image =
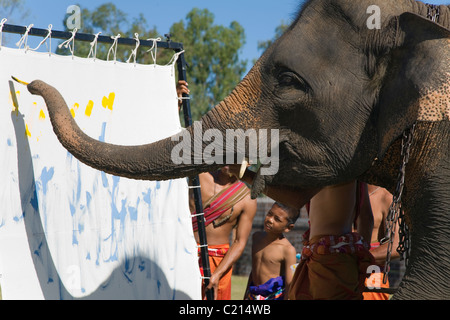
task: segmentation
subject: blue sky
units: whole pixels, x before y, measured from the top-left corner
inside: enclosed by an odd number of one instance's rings
[[[137,17],[139,13],[143,13],[150,28],[156,26],[157,30],[163,35],[168,32],[172,24],[185,19],[187,13],[195,7],[200,8],[206,8],[214,14],[216,24],[227,26],[233,21],[237,21],[244,27],[246,35],[246,44],[242,52],[242,59],[249,59],[249,65],[254,58],[258,58],[261,53],[257,49],[257,42],[273,38],[276,28],[283,20],[288,22],[297,9],[299,0],[282,0],[278,1],[268,0],[227,0],[223,1],[213,0],[151,0],[147,1],[137,0],[57,0],[25,0],[26,8],[29,12],[26,22],[16,18],[12,21],[18,25],[28,25],[33,23],[35,27],[46,29],[51,23],[54,30],[62,30],[64,16],[69,5],[79,4],[81,8],[94,9],[105,2],[113,2],[120,9],[126,13],[130,19]],[[126,35],[132,37],[134,35]]]
[[[150,0],[144,1],[138,0],[25,0],[25,6],[29,13],[25,21],[17,18],[10,22],[19,25],[28,25],[33,23],[35,27],[46,29],[51,23],[54,30],[62,30],[64,17],[68,7],[73,4],[79,4],[81,8],[92,10],[105,2],[114,2],[118,8],[127,13],[129,18],[137,17],[139,13],[143,13],[150,27],[156,26],[158,31],[163,34],[168,32],[170,27],[173,23],[184,19],[189,11],[195,7],[209,9],[215,16],[215,23],[227,26],[233,21],[239,22],[245,29],[247,42],[242,52],[242,58],[248,60],[250,65],[253,59],[258,58],[261,53],[257,48],[258,41],[263,41],[273,38],[276,28],[282,21],[289,22],[302,1],[296,0],[226,0],[222,1],[214,0]],[[428,3],[441,4],[449,4],[450,0],[429,0]]]

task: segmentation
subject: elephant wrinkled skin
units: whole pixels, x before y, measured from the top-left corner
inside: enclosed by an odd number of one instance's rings
[[[290,28],[262,56],[249,73],[228,97],[201,119],[203,131],[214,128],[223,132],[228,129],[279,129],[279,171],[272,175],[257,175],[253,189],[254,197],[267,185],[311,189],[358,179],[385,187],[393,193],[397,182],[401,146],[400,137],[413,123],[417,123],[406,173],[403,203],[411,229],[412,245],[409,265],[395,298],[400,299],[447,299],[450,295],[450,217],[446,211],[450,206],[450,10],[448,6],[440,6],[439,24],[427,19],[427,5],[411,0],[312,0],[305,3]],[[171,160],[171,151],[178,140],[173,137],[149,145],[129,147],[106,144],[87,137],[77,126],[70,114],[63,99],[55,89],[40,81],[28,85],[30,92],[44,96],[55,132],[63,145],[75,156],[88,165],[113,174],[138,179],[163,180],[193,175],[220,167],[220,164],[195,163],[175,165]],[[379,6],[381,15],[380,29],[369,28],[367,8],[373,5]],[[204,149],[208,143],[201,141]]]

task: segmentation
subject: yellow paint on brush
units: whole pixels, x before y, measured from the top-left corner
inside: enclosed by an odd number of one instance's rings
[[[89,117],[91,116],[94,105],[94,102],[91,100],[90,99],[86,108],[85,115]]]
[[[107,108],[112,111],[113,110],[113,106],[115,99],[115,93],[113,92],[111,93],[110,93],[108,98],[105,96],[103,97],[102,102],[102,106],[105,108]]]
[[[27,85],[30,84],[24,81],[20,80],[17,78],[13,76],[11,76],[12,79],[17,82],[24,85]]]
[[[46,117],[44,111],[42,110],[40,110],[39,116],[39,120],[45,120]]]

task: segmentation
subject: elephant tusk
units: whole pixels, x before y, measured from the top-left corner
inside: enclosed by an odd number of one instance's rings
[[[246,168],[247,168],[248,164],[248,160],[246,159],[244,159],[241,166],[239,175],[239,179],[242,179],[243,175],[244,176]]]
[[[28,85],[30,84],[28,83],[23,81],[18,79],[19,78],[17,78],[13,76],[11,76],[12,79],[17,82],[23,85],[29,86]]]

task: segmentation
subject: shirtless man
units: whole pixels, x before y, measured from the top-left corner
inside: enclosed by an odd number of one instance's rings
[[[215,172],[207,173],[203,173],[199,175],[201,190],[201,194],[206,220],[206,236],[208,244],[210,268],[212,273],[209,284],[206,290],[214,289],[215,297],[216,300],[231,300],[231,282],[232,266],[239,258],[243,252],[252,229],[253,220],[256,213],[257,205],[256,200],[252,200],[250,193],[248,188],[234,176],[230,176],[229,167],[226,166]],[[192,214],[196,211],[193,197],[191,193],[190,202],[190,207]],[[235,236],[230,246],[230,237],[234,228],[236,229]],[[198,232],[194,232],[198,243],[199,243]],[[193,220],[195,230],[196,219]],[[234,192],[235,187],[240,189]],[[214,217],[215,214],[221,214],[217,217]],[[230,194],[231,198],[225,198]],[[208,204],[214,199],[211,204]]]
[[[373,262],[373,258],[368,250],[368,243],[363,239],[370,239],[374,222],[368,218],[358,222],[358,230],[360,234],[352,232],[355,219],[356,211],[371,211],[366,184],[360,184],[355,181],[306,192],[302,190],[284,187],[269,187],[263,192],[268,196],[289,206],[299,209],[311,199],[309,204],[310,228],[309,232],[304,235],[304,244],[301,261],[295,272],[294,277],[289,293],[289,299],[362,299],[362,295],[367,269]],[[255,174],[247,169],[242,179],[251,184]],[[233,172],[238,172],[237,168],[233,167]]]
[[[208,287],[203,290],[205,295],[206,290],[214,289],[215,300],[231,300],[231,284],[232,266],[239,258],[243,252],[250,234],[254,217],[256,213],[257,205],[256,200],[252,200],[248,188],[228,171],[230,167],[226,166],[216,172],[199,174],[199,179],[201,190],[201,194],[206,221],[206,237],[208,244],[208,248],[211,276]],[[179,111],[182,105],[182,96],[190,93],[187,81],[179,80],[176,86]],[[196,210],[192,191],[190,197],[190,210],[193,214]],[[196,228],[196,218],[193,219],[194,233],[198,244],[199,238]],[[234,228],[236,229],[235,236],[230,247],[230,236]],[[230,196],[220,193],[226,190],[230,190]],[[245,195],[241,194],[245,191]]]
[[[291,231],[300,213],[297,209],[290,208],[276,202],[266,215],[264,222],[264,231],[254,233],[252,239],[252,270],[249,277],[249,282],[246,293],[245,300],[281,300],[285,299],[293,276],[293,271],[291,267],[296,264],[296,250],[283,234]]]
[[[374,224],[373,231],[371,236],[370,251],[374,257],[375,261],[375,264],[379,266],[381,271],[384,269],[386,259],[388,243],[381,245],[379,241],[385,237],[385,223],[393,198],[392,194],[385,189],[374,185],[368,185],[368,190],[373,214]],[[367,285],[374,287],[389,288],[389,280],[383,285],[383,272],[378,273],[373,273],[367,281]],[[376,292],[363,292],[364,300],[389,300],[390,295],[386,293]],[[396,249],[399,241],[398,232],[395,232],[392,246],[391,259],[399,259],[399,254]],[[398,224],[395,229],[398,231]]]

